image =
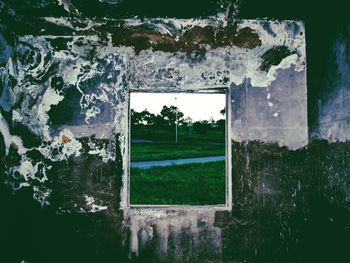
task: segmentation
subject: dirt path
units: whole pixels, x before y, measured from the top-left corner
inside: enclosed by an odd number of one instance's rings
[[[207,157],[189,158],[178,159],[174,160],[151,161],[143,162],[131,162],[131,168],[135,168],[146,169],[150,168],[154,166],[162,166],[178,165],[194,163],[202,163],[218,161],[223,161],[225,160],[225,156],[211,156]]]

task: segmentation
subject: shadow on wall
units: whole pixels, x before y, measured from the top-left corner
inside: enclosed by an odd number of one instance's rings
[[[348,245],[350,241],[350,209],[349,205],[350,173],[350,165],[347,161],[350,157],[350,143],[337,143],[329,144],[325,141],[314,141],[307,148],[293,151],[273,145],[256,142],[244,143],[233,143],[233,179],[234,206],[232,212],[216,212],[214,227],[220,229],[221,243],[218,251],[204,245],[196,246],[190,226],[177,230],[171,227],[154,229],[152,233],[153,238],[145,241],[138,257],[128,257],[128,244],[122,242],[128,235],[122,227],[122,214],[111,210],[85,214],[73,213],[56,214],[51,206],[43,208],[32,198],[32,191],[22,191],[12,195],[3,183],[0,188],[2,208],[0,229],[3,252],[0,256],[2,262],[20,262],[24,260],[31,262],[156,262],[160,259],[166,262],[328,262],[342,262],[349,257]],[[65,194],[62,198],[76,197],[79,189],[69,187],[69,177],[76,181],[74,172],[67,172],[72,167],[80,167],[81,160],[74,158],[62,164],[56,171],[57,180],[64,181]],[[193,222],[201,234],[197,236],[199,244],[210,236],[210,230],[204,222]],[[73,185],[88,184],[93,176],[96,166],[87,167],[86,173],[93,175],[80,178]],[[106,164],[113,169],[105,174],[112,175],[114,164]],[[143,231],[136,233],[142,242]],[[115,174],[111,178],[120,177]],[[115,186],[120,188],[120,183]]]
[[[318,100],[318,109],[319,113],[318,122],[318,129],[314,132],[313,136],[318,138],[327,139],[330,141],[346,141],[350,139],[350,82],[349,78],[350,74],[350,43],[349,38],[350,26],[342,28],[333,44],[329,57],[329,64],[330,69],[327,75],[327,79],[324,84],[327,85],[327,93],[321,95]]]
[[[49,175],[52,180],[49,184],[54,184],[56,188],[51,194],[50,205],[42,207],[33,197],[33,190],[28,188],[24,189],[15,193],[10,190],[5,183],[12,183],[4,177],[4,164],[18,161],[18,155],[11,146],[9,154],[5,157],[2,136],[0,136],[0,172],[1,176],[0,191],[0,197],[2,209],[0,223],[0,242],[3,246],[0,258],[0,262],[61,262],[108,262],[112,260],[123,262],[127,261],[127,251],[123,247],[123,234],[122,224],[123,216],[118,207],[118,201],[121,185],[120,151],[118,146],[116,150],[117,155],[116,161],[104,162],[97,156],[83,153],[82,157],[73,157],[66,161],[52,163],[52,168]],[[85,199],[90,195],[94,195],[96,202],[103,199],[103,204],[108,206],[108,211],[104,209],[96,209],[102,207],[94,203],[90,205]],[[82,207],[87,211],[74,211],[74,207]],[[89,140],[82,140],[83,146]],[[93,213],[93,208],[98,212]]]
[[[216,223],[222,230],[223,244],[227,247],[223,251],[224,260],[255,262],[325,262],[345,260],[350,256],[346,245],[350,239],[350,214],[349,197],[350,181],[349,172],[350,166],[345,160],[350,157],[350,143],[329,144],[325,141],[314,141],[306,148],[295,151],[289,151],[276,145],[269,145],[257,142],[242,144],[234,143],[232,156],[233,162],[233,213],[217,213]]]

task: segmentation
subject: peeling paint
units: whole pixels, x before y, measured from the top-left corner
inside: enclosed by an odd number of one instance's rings
[[[94,197],[86,195],[84,195],[86,202],[87,207],[89,208],[89,212],[92,212],[93,213],[105,210],[107,210],[107,206],[103,206],[95,204],[96,201]]]
[[[91,1],[88,8],[84,1],[76,0],[0,1],[0,67],[0,169],[3,230],[6,241],[0,257],[5,262],[64,262],[77,258],[83,262],[143,261],[178,262],[320,262],[344,261],[348,260],[350,186],[349,173],[350,144],[346,142],[349,138],[349,77],[348,27],[339,29],[347,14],[342,4],[333,3],[315,12],[313,5],[295,3],[279,8],[274,1],[211,1],[217,10],[205,12],[205,0],[194,7],[195,18],[221,11],[213,17],[187,19],[169,18],[147,18],[148,14],[132,17],[137,12],[124,12],[123,5],[128,0],[109,0]],[[128,93],[130,89],[155,89],[159,92],[223,88],[230,89],[231,120],[233,178],[233,211],[216,211],[206,208],[128,208],[126,198],[128,157]],[[242,5],[244,16],[305,17],[307,21],[309,53],[311,96],[306,94],[306,71],[305,27],[302,21],[235,20]],[[329,140],[308,142],[307,100],[312,108],[318,106],[315,137]],[[327,42],[334,41],[330,62],[321,60],[330,50],[324,48]],[[173,2],[183,13],[187,13],[187,2]],[[172,14],[170,2],[159,14]],[[329,33],[344,30],[336,39]],[[127,19],[114,19],[110,17],[131,17]],[[332,12],[338,17],[327,19]],[[7,6],[14,7],[18,15]]]
[[[138,255],[147,244],[157,238],[157,250],[161,258],[166,259],[171,250],[174,253],[173,258],[180,260],[185,256],[181,254],[182,241],[185,236],[187,231],[191,234],[191,240],[189,246],[194,249],[201,246],[210,247],[212,255],[217,255],[221,253],[222,246],[221,239],[221,229],[213,226],[215,217],[215,210],[211,209],[201,210],[178,210],[134,209],[127,210],[125,220],[130,229],[130,252]],[[201,232],[206,232],[205,239],[200,239]],[[170,248],[170,242],[172,245]]]
[[[73,34],[64,36],[47,35],[41,36],[20,36],[16,50],[17,59],[8,62],[4,73],[17,79],[7,94],[12,99],[6,106],[12,114],[12,121],[24,126],[40,140],[39,145],[19,152],[21,164],[9,164],[6,168],[12,178],[9,183],[15,191],[23,188],[32,189],[34,199],[44,206],[49,204],[58,197],[64,200],[57,210],[58,213],[111,213],[116,207],[123,210],[124,228],[129,236],[125,241],[132,255],[141,255],[146,247],[155,243],[159,257],[165,260],[174,257],[180,259],[186,256],[180,248],[186,243],[189,248],[195,250],[208,248],[208,252],[215,258],[223,252],[221,227],[214,226],[216,209],[208,207],[195,209],[145,208],[128,208],[128,98],[130,90],[185,91],[195,92],[201,90],[213,91],[219,88],[226,88],[233,93],[229,107],[233,108],[231,132],[233,139],[239,141],[258,139],[271,142],[276,142],[294,149],[304,146],[307,141],[306,96],[305,37],[299,34],[304,28],[301,22],[286,21],[242,20],[224,25],[222,17],[203,19],[131,19],[84,23]],[[74,22],[63,18],[46,18],[45,22],[74,31]],[[65,180],[59,187],[67,188],[77,196],[64,196],[49,184],[50,180],[60,181]],[[295,104],[300,104],[300,114],[292,128],[285,116],[289,116]],[[11,148],[11,124],[3,120],[2,134],[9,135],[5,138],[7,150]],[[255,189],[260,194],[272,194],[271,186],[267,183]],[[69,172],[70,177],[68,181],[64,174],[52,179],[53,170],[58,168]],[[102,169],[111,169],[121,171],[117,178],[114,171],[109,178]],[[81,167],[89,167],[90,175],[82,174]],[[116,179],[120,185],[117,192],[114,188]],[[97,185],[105,190],[100,193],[95,189]],[[292,30],[287,26],[291,24],[297,25]],[[288,86],[284,87],[276,84],[282,82]],[[284,99],[287,92],[289,104]],[[82,191],[77,186],[83,182]]]

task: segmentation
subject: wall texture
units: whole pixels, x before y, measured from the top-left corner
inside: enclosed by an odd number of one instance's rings
[[[349,72],[349,27],[343,29],[343,31],[339,32],[333,44],[329,60],[330,65],[332,65],[333,71],[328,74],[326,82],[328,87],[329,93],[327,96],[322,96],[318,101],[318,105],[320,114],[319,121],[319,127],[315,134],[315,136],[332,141],[345,141],[349,140],[349,127],[350,123],[349,108]]]
[[[0,257],[5,262],[128,262],[340,262],[349,257],[347,247],[350,240],[349,185],[347,106],[347,27],[340,26],[328,38],[321,50],[328,52],[324,59],[317,57],[313,49],[306,55],[305,39],[318,32],[311,24],[305,29],[303,22],[288,20],[237,20],[238,10],[247,17],[259,17],[253,12],[272,12],[268,7],[277,4],[272,1],[252,9],[248,1],[219,1],[215,4],[205,0],[193,9],[184,10],[179,3],[170,8],[163,3],[152,1],[148,7],[128,1],[96,1],[88,5],[79,0],[63,1],[22,2],[0,3],[0,84],[0,160],[2,216],[0,222],[4,252]],[[222,87],[230,88],[232,105],[231,134],[232,138],[233,210],[225,212],[212,209],[128,209],[126,201],[126,132],[128,89],[191,90]],[[329,67],[320,78],[314,73],[316,63]],[[306,87],[306,60],[308,67],[308,93]],[[317,47],[315,38],[309,37],[309,43]],[[313,135],[314,140],[308,144],[308,132]],[[160,12],[152,8],[152,4],[160,7]],[[328,143],[317,138],[328,138]]]

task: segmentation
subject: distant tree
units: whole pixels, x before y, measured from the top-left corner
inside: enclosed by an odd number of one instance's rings
[[[209,123],[211,128],[216,128],[217,126],[216,122],[212,116],[209,118]]]
[[[136,110],[131,109],[131,123],[135,125],[141,125],[139,124],[146,125],[152,125],[154,124],[155,114],[151,113],[146,109],[140,112],[134,111]]]
[[[143,123],[147,125],[154,125],[155,123],[155,119],[156,115],[147,111],[143,111],[142,113]]]
[[[189,126],[193,125],[193,121],[191,117],[185,117],[182,122],[183,125]]]
[[[169,106],[164,105],[160,113],[164,120],[164,123],[169,126],[174,126],[177,118],[178,123],[182,123],[183,121],[184,114],[175,106],[172,106],[172,105],[168,107]]]
[[[131,124],[133,125],[137,125],[142,123],[142,114],[141,116],[140,112],[138,112],[133,109],[131,109]]]
[[[156,127],[163,127],[165,124],[164,118],[159,114],[158,114],[154,116],[152,122],[153,120],[153,125]]]
[[[225,131],[225,119],[221,119],[216,122],[216,123],[220,131]]]
[[[194,122],[193,127],[195,132],[199,133],[200,134],[206,134],[211,127],[211,125],[209,121],[207,120],[201,120],[203,121],[198,121]]]
[[[191,117],[185,117],[182,122],[181,124],[182,128],[184,131],[188,131],[192,130],[193,126],[193,121]]]

